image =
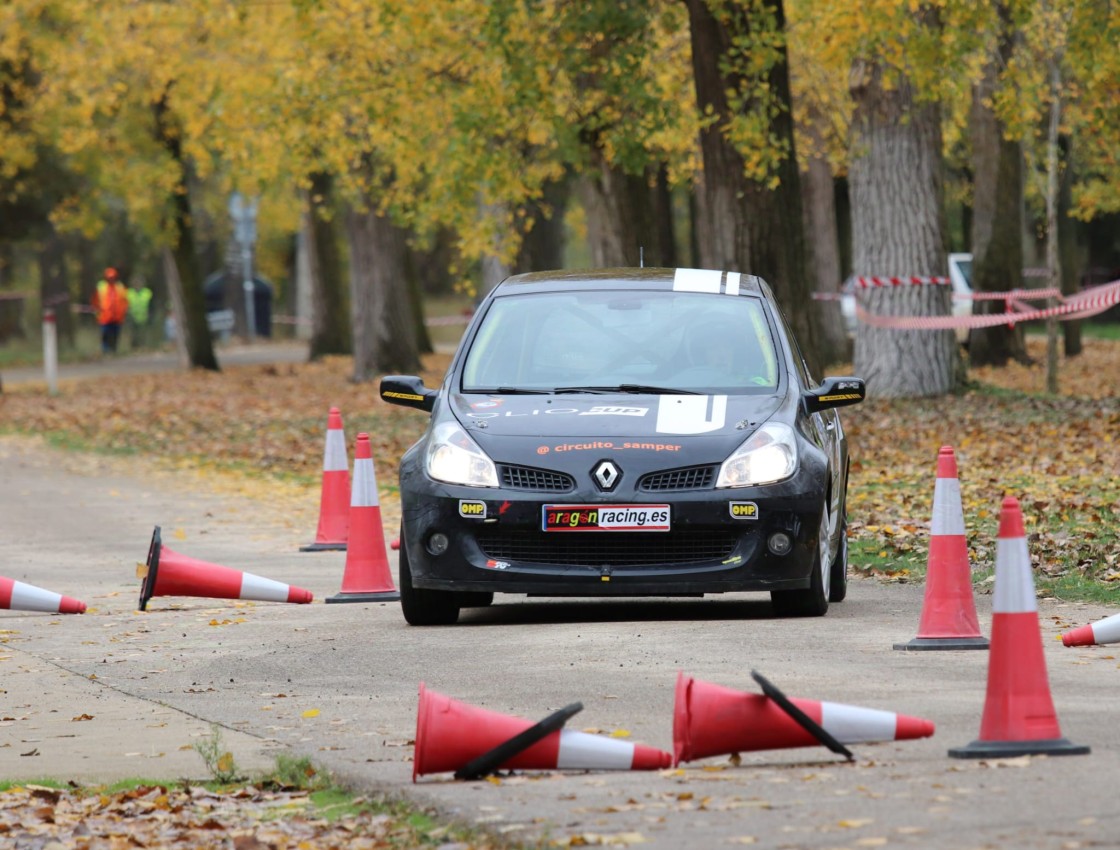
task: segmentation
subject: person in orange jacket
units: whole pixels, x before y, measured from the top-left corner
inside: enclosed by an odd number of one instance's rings
[[[115,268],[110,267],[105,270],[104,277],[97,285],[93,294],[92,303],[98,323],[101,329],[101,349],[103,354],[113,353],[117,351],[121,327],[128,313],[128,295],[125,287],[119,278]]]

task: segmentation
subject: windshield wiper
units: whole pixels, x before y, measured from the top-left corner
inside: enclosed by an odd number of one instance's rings
[[[480,388],[472,388],[463,389],[463,393],[474,394],[504,395],[541,394],[552,394],[553,390],[512,387]]]
[[[588,393],[603,394],[607,393],[687,395],[702,394],[692,390],[630,383],[626,384],[597,386],[573,386],[556,388],[554,392],[558,394],[579,393]]]

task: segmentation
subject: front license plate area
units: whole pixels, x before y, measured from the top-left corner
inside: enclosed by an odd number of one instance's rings
[[[603,532],[670,531],[670,506],[666,504],[598,504],[594,505],[544,505],[542,509],[542,529],[546,532]]]

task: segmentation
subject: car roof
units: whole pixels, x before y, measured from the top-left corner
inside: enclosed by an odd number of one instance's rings
[[[732,294],[728,292],[728,286],[736,287],[733,294],[752,294],[770,299],[773,295],[763,278],[753,275],[714,270],[634,267],[549,271],[518,274],[505,279],[492,292],[493,297],[522,293],[530,287],[536,291],[565,291],[585,289],[597,289],[672,290]]]

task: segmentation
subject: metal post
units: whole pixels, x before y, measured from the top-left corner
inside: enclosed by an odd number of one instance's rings
[[[48,391],[51,396],[58,396],[57,326],[54,308],[46,308],[43,312],[43,345],[45,378],[48,386]]]

